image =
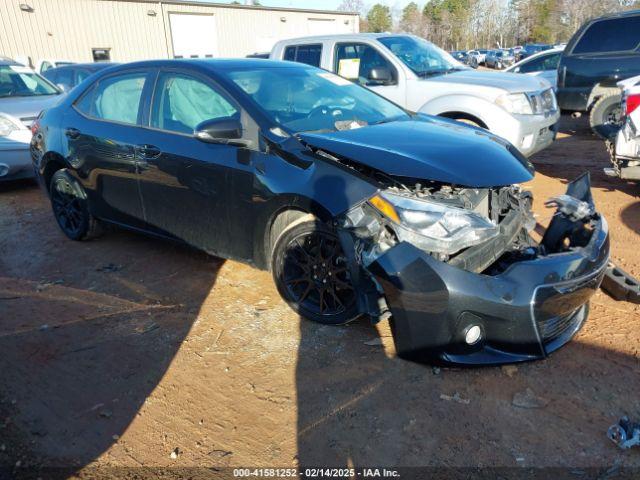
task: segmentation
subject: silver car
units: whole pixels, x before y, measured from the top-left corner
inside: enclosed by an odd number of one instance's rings
[[[41,111],[57,103],[62,96],[62,92],[54,85],[29,68],[9,60],[1,60],[0,65],[0,181],[34,177],[29,150],[31,138],[31,125]]]

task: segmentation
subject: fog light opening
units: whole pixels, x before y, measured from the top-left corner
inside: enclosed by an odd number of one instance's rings
[[[465,341],[467,345],[473,345],[479,342],[482,338],[482,328],[478,325],[471,325],[465,330],[464,335]]]

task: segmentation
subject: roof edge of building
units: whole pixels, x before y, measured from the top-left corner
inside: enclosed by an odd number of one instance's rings
[[[215,2],[207,2],[200,0],[100,0],[106,2],[112,1],[117,2],[146,3],[153,4],[197,6],[237,9],[252,10],[261,10],[285,12],[290,12],[318,14],[345,15],[346,16],[359,16],[359,12],[352,12],[336,10],[327,10],[305,9],[290,7],[272,7],[260,5],[246,5]]]

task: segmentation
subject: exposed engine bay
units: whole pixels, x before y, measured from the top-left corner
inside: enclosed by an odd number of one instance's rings
[[[518,185],[490,188],[469,188],[452,186],[433,181],[395,177],[317,148],[316,154],[344,165],[375,181],[381,189],[380,194],[349,211],[341,221],[341,226],[353,233],[356,259],[360,265],[366,267],[387,250],[402,241],[410,242],[438,260],[474,273],[497,274],[519,259],[532,259],[545,254],[566,251],[575,246],[584,246],[590,235],[590,220],[597,216],[591,202],[579,200],[568,194],[552,198],[545,205],[558,207],[557,214],[577,224],[563,240],[545,238],[539,246],[529,235],[536,225],[532,210],[532,193]]]
[[[473,272],[483,272],[505,254],[529,256],[535,255],[534,244],[528,233],[536,226],[531,209],[532,195],[518,186],[512,186],[490,189],[459,188],[446,185],[428,184],[417,182],[410,185],[394,185],[382,191],[380,196],[351,210],[345,217],[343,226],[351,230],[357,239],[355,243],[357,255],[362,265],[367,266],[381,254],[401,241],[407,241],[426,251],[436,259]],[[399,224],[385,214],[385,200],[397,205]],[[425,207],[423,213],[418,209]]]

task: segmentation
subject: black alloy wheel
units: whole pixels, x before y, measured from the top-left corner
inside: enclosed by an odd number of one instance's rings
[[[80,184],[64,169],[56,171],[51,180],[49,192],[54,215],[58,224],[65,235],[72,240],[83,240],[97,235],[100,231],[99,223],[93,218],[89,212],[87,204],[86,196]]]
[[[295,311],[306,318],[320,323],[337,325],[347,323],[358,316],[356,293],[351,283],[348,269],[339,240],[336,235],[323,224],[315,220],[297,223],[284,231],[276,243],[273,256],[273,273],[278,289],[283,297]]]

